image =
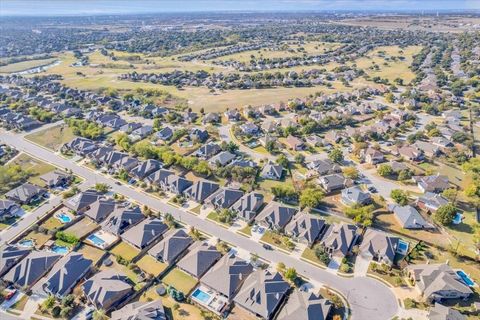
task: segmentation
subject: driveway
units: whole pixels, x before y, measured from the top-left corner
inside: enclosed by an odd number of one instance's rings
[[[265,159],[268,159],[274,161],[276,157],[270,154],[260,153],[253,150],[247,147],[241,143],[237,141],[234,141],[231,134],[231,130],[232,124],[227,124],[229,125],[223,125],[218,128],[219,130],[219,135],[221,140],[226,142],[230,142],[232,141],[238,145],[239,147],[239,151],[246,154],[250,156],[253,160],[258,161]]]
[[[144,192],[124,185],[117,185],[112,178],[106,177],[98,172],[82,166],[35,145],[14,134],[6,133],[0,135],[0,141],[7,144],[14,145],[20,150],[36,156],[60,167],[70,169],[76,174],[85,178],[92,183],[106,183],[111,187],[112,191],[122,194],[136,202],[164,213],[170,213],[176,219],[186,224],[194,226],[200,230],[232,244],[237,247],[258,255],[275,264],[282,262],[289,267],[294,267],[298,273],[312,280],[326,285],[341,292],[349,301],[352,311],[352,319],[384,320],[393,317],[397,312],[399,307],[395,296],[388,286],[372,278],[342,278],[282,252],[275,250],[265,250],[259,242],[232,232],[214,223],[186,212]]]
[[[371,260],[365,257],[364,257],[360,254],[358,254],[355,263],[354,271],[354,275],[355,277],[359,277],[366,276],[367,274],[368,268],[371,261]]]

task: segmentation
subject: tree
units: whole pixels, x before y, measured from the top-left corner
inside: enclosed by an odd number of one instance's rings
[[[351,218],[356,222],[360,224],[365,227],[371,226],[373,222],[373,213],[374,209],[373,205],[368,205],[366,206],[356,206],[349,208],[347,208],[345,212],[347,216]]]
[[[315,248],[315,254],[318,259],[325,265],[328,265],[330,262],[330,257],[328,253],[323,245],[317,245]]]
[[[96,190],[101,193],[105,193],[108,192],[109,188],[110,188],[107,184],[103,183],[96,183],[94,187],[95,189]]]
[[[170,229],[172,229],[176,227],[176,223],[173,217],[170,213],[166,213],[163,220],[167,225]]]
[[[318,188],[314,188],[310,187],[305,189],[301,192],[301,193],[299,201],[300,202],[300,206],[302,209],[306,207],[313,208],[315,208],[319,206],[321,202],[324,197],[324,195],[323,191]]]
[[[359,170],[354,167],[345,167],[343,170],[343,175],[350,179],[354,179],[352,180],[358,179],[359,175]]]
[[[282,166],[287,169],[289,168],[289,163],[290,165],[289,161],[285,155],[281,154],[277,159],[276,161],[277,163],[278,164]]]
[[[447,188],[449,189],[445,189],[442,193],[442,196],[446,198],[448,200],[453,203],[455,203],[458,191],[454,188]]]
[[[435,220],[437,221],[443,225],[447,225],[451,224],[456,215],[456,209],[454,205],[450,203],[447,204],[442,206],[435,212]]]
[[[292,283],[294,283],[298,276],[297,273],[296,269],[292,267],[293,268],[287,268],[284,275],[287,280]]]
[[[282,274],[284,274],[284,273],[286,269],[286,267],[284,263],[283,262],[279,262],[277,265],[276,269],[277,271],[278,272]]]
[[[382,164],[378,167],[377,172],[378,174],[383,177],[387,177],[392,175],[393,174],[393,170],[392,167],[388,164]]]
[[[294,159],[296,163],[301,164],[305,161],[305,156],[302,154],[299,153],[295,155]]]
[[[403,169],[405,170],[401,170],[398,175],[398,179],[399,181],[403,181],[411,179],[413,175],[413,173],[412,171],[408,169]]]
[[[385,100],[390,103],[393,103],[395,100],[395,98],[393,94],[391,93],[387,93],[385,96]]]
[[[275,152],[276,148],[276,144],[275,141],[270,140],[269,142],[268,140],[265,146],[266,150],[270,153],[271,153]]]
[[[408,195],[406,192],[399,189],[395,189],[391,191],[390,195],[393,200],[398,204],[402,206],[404,206],[408,204]]]
[[[331,161],[339,163],[343,161],[344,157],[343,158],[343,153],[341,149],[335,148],[330,152],[328,156]]]
[[[49,295],[45,301],[43,302],[42,307],[43,310],[48,310],[52,308],[55,304],[55,297],[53,295]]]

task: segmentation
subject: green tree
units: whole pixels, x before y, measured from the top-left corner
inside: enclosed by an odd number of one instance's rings
[[[345,167],[343,170],[343,172],[344,176],[350,179],[354,179],[352,180],[358,179],[359,175],[359,172],[357,168],[353,167]]]
[[[315,254],[318,259],[326,266],[330,263],[330,257],[328,253],[323,245],[317,245],[315,248]]]
[[[292,267],[293,268],[287,268],[284,275],[288,282],[294,283],[298,276],[297,273],[296,269]]]
[[[406,192],[399,189],[395,189],[391,191],[390,195],[393,200],[398,204],[402,206],[404,206],[408,204],[408,195]]]
[[[345,211],[346,215],[351,218],[356,222],[360,224],[365,227],[371,226],[373,222],[373,213],[374,209],[373,205],[368,205],[366,206],[356,206],[349,208],[348,207]]]
[[[391,166],[388,164],[382,164],[377,168],[377,172],[380,176],[385,177],[391,176],[393,174],[393,170]]]
[[[435,220],[442,224],[443,225],[447,225],[451,224],[456,215],[456,209],[454,205],[450,203],[447,204],[442,206],[435,212]]]
[[[339,163],[343,161],[343,159],[344,159],[342,150],[338,148],[335,148],[330,152],[328,156],[331,161]]]
[[[294,159],[296,163],[301,164],[305,161],[305,156],[302,154],[299,153],[295,155]]]
[[[313,208],[315,208],[319,206],[325,195],[324,195],[323,191],[318,188],[314,188],[310,187],[305,189],[301,192],[299,202],[300,202],[300,206],[302,209],[306,207]]]
[[[276,162],[278,162],[276,163],[282,166],[287,169],[289,168],[290,163],[286,156],[282,154],[277,158]]]
[[[109,192],[108,191],[110,187],[108,186],[110,185],[108,185],[104,183],[96,183],[94,187],[96,191],[103,193]]]

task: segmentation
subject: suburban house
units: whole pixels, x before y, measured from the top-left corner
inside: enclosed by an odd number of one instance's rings
[[[235,159],[236,155],[227,151],[222,151],[211,158],[208,162],[211,166],[216,167],[221,167],[225,166]]]
[[[147,180],[149,184],[157,186],[164,190],[168,189],[168,177],[175,174],[174,173],[174,172],[166,170],[167,169],[161,169],[157,171],[155,171],[146,177],[146,181]]]
[[[341,173],[342,171],[341,167],[329,159],[318,159],[320,160],[315,160],[307,163],[307,168],[314,171],[319,175],[321,176],[333,174],[337,173]]]
[[[0,276],[1,276],[10,270],[11,266],[12,267],[31,252],[31,249],[12,245],[4,245],[0,250]]]
[[[427,192],[423,195],[418,197],[416,204],[420,209],[430,212],[436,212],[440,207],[445,205],[449,203],[449,201],[441,195],[436,193],[431,192]]]
[[[86,138],[80,137],[76,137],[78,138],[75,138],[71,141],[63,145],[61,149],[64,153],[70,151],[74,153],[79,156],[85,156],[96,150],[99,147],[91,140]]]
[[[153,131],[153,127],[149,125],[144,125],[132,131],[129,135],[130,139],[133,141],[138,141],[145,138],[150,135]]]
[[[6,198],[17,203],[21,205],[30,203],[33,201],[35,201],[45,195],[48,192],[43,188],[29,183],[25,183],[11,190],[5,194]]]
[[[341,190],[341,202],[346,205],[350,206],[359,205],[363,206],[364,205],[370,204],[372,201],[370,193],[362,191],[359,187],[355,186]]]
[[[276,180],[280,180],[282,176],[283,172],[283,167],[274,163],[270,161],[265,164],[260,174],[261,177],[265,179]]]
[[[310,292],[302,291],[295,289],[290,295],[286,303],[280,311],[276,319],[279,320],[290,320],[294,319],[311,320],[327,320],[328,317],[333,306],[329,301],[320,297],[320,296]]]
[[[286,225],[285,229],[285,233],[289,236],[297,241],[304,243],[310,246],[318,239],[319,239],[325,227],[325,221],[311,214],[304,212],[300,212],[294,216],[290,222]]]
[[[87,300],[98,309],[102,309],[107,312],[119,305],[126,300],[133,291],[132,285],[126,275],[117,272],[113,270],[104,270],[94,275],[85,282],[82,287]]]
[[[203,117],[202,122],[204,124],[212,123],[216,123],[220,121],[220,115],[217,113],[212,112],[208,113]]]
[[[198,157],[204,159],[208,159],[214,156],[219,153],[222,149],[221,148],[218,144],[214,143],[208,143],[203,145],[193,154]]]
[[[262,206],[264,202],[264,198],[263,194],[251,191],[251,192],[242,196],[238,201],[234,203],[230,209],[237,214],[238,218],[248,222],[252,221]]]
[[[432,307],[431,307],[428,315],[428,319],[431,320],[467,320],[467,316],[466,316],[462,314],[457,310],[447,306],[445,306],[439,303],[434,303],[436,304]]]
[[[249,263],[233,255],[227,254],[220,259],[201,279],[201,283],[213,290],[226,297],[230,301],[248,276],[253,270],[253,266]]]
[[[240,199],[243,195],[243,191],[236,189],[222,187],[216,191],[205,200],[205,203],[210,205],[217,209],[223,209],[228,208]]]
[[[278,272],[271,273],[267,270],[258,269],[251,273],[246,279],[234,299],[235,305],[241,307],[257,317],[260,317],[267,320],[272,319],[278,309],[282,304],[290,288],[290,286],[282,277]]]
[[[394,259],[399,239],[388,235],[383,232],[368,228],[363,237],[362,243],[359,248],[361,256],[369,260],[372,259],[381,263],[385,263],[391,266],[394,264]]]
[[[14,216],[15,216],[16,212],[21,208],[16,204],[16,202],[9,200],[0,199],[0,221],[4,221]]]
[[[171,139],[173,136],[173,129],[170,127],[166,126],[155,133],[155,137],[163,141],[167,141]]]
[[[190,133],[190,139],[193,141],[204,142],[208,139],[209,135],[207,130],[199,128],[193,128]]]
[[[285,140],[285,142],[288,148],[296,151],[303,150],[305,146],[303,141],[295,136],[289,135]]]
[[[437,175],[425,176],[417,176],[413,177],[414,182],[415,181],[422,192],[428,192],[439,193],[446,189],[450,188],[449,180],[447,176],[436,174]]]
[[[422,264],[420,265],[409,265],[406,269],[408,276],[414,283],[416,288],[422,295],[425,300],[429,302],[440,302],[443,300],[468,298],[472,293],[470,287],[465,284],[454,270],[447,264]]]
[[[174,230],[170,230],[165,234],[163,239],[151,248],[148,252],[149,254],[161,262],[165,263],[168,265],[173,265],[184,251],[193,243],[193,239],[182,229]]]
[[[103,221],[102,225],[102,230],[118,236],[131,227],[142,221],[145,217],[138,206],[132,208],[117,206],[114,211],[107,219]]]
[[[224,114],[228,121],[232,121],[233,122],[238,121],[241,119],[241,115],[239,111],[236,109],[230,109],[226,111],[225,112]]]
[[[92,219],[97,222],[101,222],[102,221],[116,209],[114,208],[118,205],[113,201],[114,200],[108,199],[99,198],[99,199],[92,203],[84,213],[84,214]]]
[[[334,130],[330,130],[325,134],[324,139],[324,141],[329,144],[331,144],[333,145],[339,142],[342,138],[341,134],[338,131]]]
[[[79,213],[84,212],[89,209],[90,205],[91,205],[99,199],[103,197],[103,195],[95,190],[87,190],[80,193],[68,199],[63,203],[66,207],[74,212]]]
[[[388,206],[388,210],[394,213],[395,217],[401,226],[406,229],[431,229],[434,227],[427,222],[415,208],[409,205],[402,206],[391,204]]]
[[[315,135],[310,135],[305,137],[306,144],[312,147],[317,147],[322,145],[323,143],[323,141],[319,136]]]
[[[412,146],[417,149],[422,151],[422,153],[426,156],[430,158],[433,158],[439,156],[441,152],[439,147],[429,142],[418,140]]]
[[[177,263],[177,267],[185,272],[189,274],[199,280],[223,255],[216,249],[216,247],[205,242],[196,242],[191,248],[189,252]]]
[[[396,153],[393,149],[392,151],[402,157],[408,160],[413,161],[419,162],[424,160],[424,156],[423,151],[413,146],[402,146],[396,150]]]
[[[191,186],[184,191],[183,194],[187,199],[198,202],[199,203],[203,203],[207,198],[209,196],[219,188],[219,184],[206,180],[198,180]]]
[[[392,169],[392,170],[394,174],[398,174],[402,171],[406,170],[410,170],[410,167],[404,163],[403,162],[395,161],[391,161],[389,164]]]
[[[251,122],[248,122],[243,124],[239,126],[241,131],[244,135],[256,135],[258,132],[259,134],[260,129],[257,125]]]
[[[160,299],[148,302],[141,302],[139,301],[130,303],[126,305],[122,308],[118,310],[112,312],[110,319],[113,320],[133,320],[137,319],[140,320],[166,320],[168,319]]]
[[[353,225],[349,224],[342,223],[340,224],[333,224],[328,227],[321,241],[321,243],[325,248],[328,253],[333,257],[337,257],[342,258],[349,254],[357,238],[357,227]]]
[[[288,223],[290,221],[297,211],[297,209],[290,207],[284,205],[280,203],[275,201],[271,201],[257,216],[255,220],[257,223],[269,229],[279,230],[283,230]]]
[[[363,158],[366,163],[374,165],[381,163],[385,161],[384,154],[380,151],[371,147],[368,147],[364,152],[363,154]]]
[[[150,245],[160,238],[168,229],[168,226],[158,219],[156,218],[148,218],[130,228],[121,235],[121,237],[124,241],[129,243],[138,249],[142,250]]]
[[[346,186],[347,182],[347,179],[341,174],[331,174],[329,175],[323,176],[318,178],[319,183],[326,192],[331,192],[342,189]]]
[[[133,177],[137,179],[142,180],[156,171],[161,169],[162,168],[162,164],[159,160],[149,159],[140,163],[129,172]]]
[[[82,253],[70,252],[59,260],[51,269],[45,278],[43,278],[33,287],[33,291],[43,296],[52,295],[60,299],[71,293],[76,284],[90,271],[93,264],[93,261],[84,257]]]
[[[3,280],[10,283],[19,288],[27,288],[32,286],[44,276],[62,256],[62,255],[53,252],[45,251],[31,251],[29,254],[14,266],[3,276]]]
[[[40,176],[39,179],[43,181],[44,182],[46,187],[50,188],[61,187],[67,186],[70,182],[71,180],[71,176],[64,172],[62,172],[58,170],[55,170]]]

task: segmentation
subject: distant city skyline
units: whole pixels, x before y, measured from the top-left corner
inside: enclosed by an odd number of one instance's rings
[[[1,0],[0,5],[0,16],[32,16],[89,15],[126,14],[167,13],[180,12],[249,11],[357,11],[449,11],[453,10],[458,11],[480,10],[480,0],[353,0],[260,0],[183,0],[140,0],[136,1],[114,0],[86,0],[78,1],[68,0],[64,1],[60,0]]]

